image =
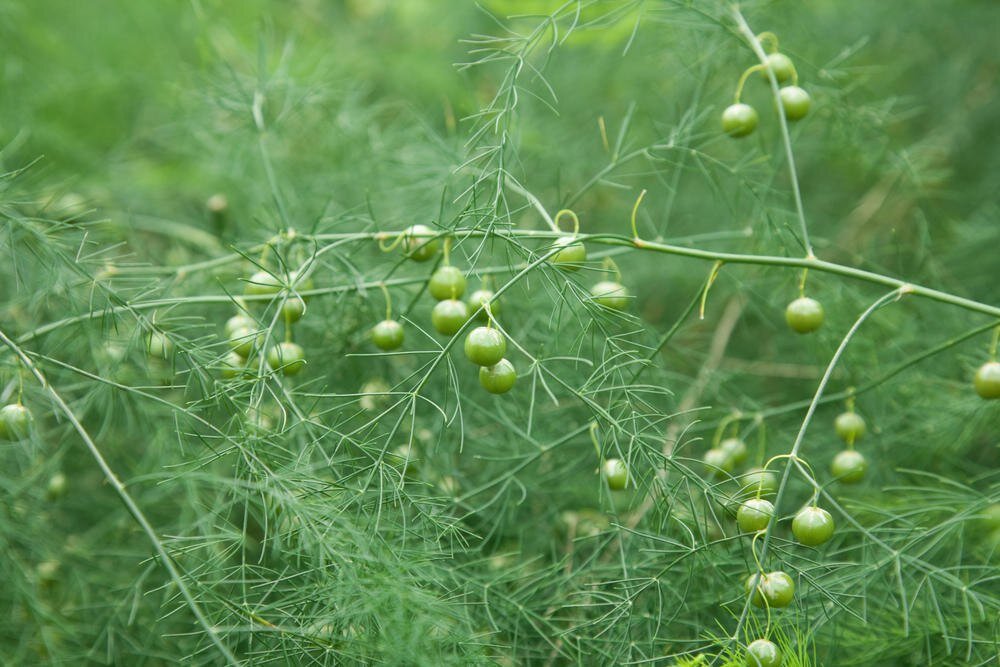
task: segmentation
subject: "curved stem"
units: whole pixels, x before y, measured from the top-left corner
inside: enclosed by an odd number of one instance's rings
[[[580,225],[579,219],[575,212],[570,209],[562,209],[556,213],[554,220],[554,224],[557,231],[561,231],[559,224],[560,219],[565,215],[571,218],[573,222],[573,235],[574,237],[579,233]]]
[[[632,208],[630,220],[633,238],[640,238],[637,229],[637,224],[636,220],[639,207],[647,192],[647,190],[643,189],[637,198]]]
[[[777,53],[779,50],[779,41],[777,35],[770,31],[765,31],[757,35],[757,39],[762,45],[766,42],[768,45],[768,53]]]
[[[594,447],[599,461],[603,463],[604,459],[601,447],[597,437],[597,431],[599,427],[597,421],[592,421],[589,428],[589,436]]]
[[[699,319],[704,320],[705,311],[708,295],[710,290],[717,278],[721,269],[724,264],[722,261],[716,261],[711,270],[702,293],[699,312]]]
[[[793,463],[799,460],[798,454],[802,446],[806,431],[811,422],[817,407],[836,366],[848,345],[865,321],[877,310],[891,301],[897,300],[907,293],[907,289],[899,288],[878,299],[862,313],[846,334],[832,357],[818,385],[789,454],[782,456],[790,461],[784,469],[775,498],[774,506],[778,509],[786,493]],[[748,594],[739,620],[731,638],[733,642],[739,637],[748,616],[752,596]],[[775,522],[770,522],[765,529],[760,557],[761,561],[765,560],[768,552]]]
[[[747,68],[741,75],[734,93],[734,103],[739,104],[744,86],[749,77],[755,73],[764,70],[766,66],[762,64],[758,64]]]
[[[384,281],[379,283],[379,286],[384,296],[386,308],[385,320],[391,320],[392,306],[391,301],[391,297],[387,287]]]
[[[807,258],[815,257],[808,233],[802,200],[792,148],[787,119],[779,110],[778,117],[788,165],[795,204],[801,231],[803,245],[805,249]],[[760,61],[762,65],[767,62],[767,56],[758,39],[750,28],[738,7],[734,6],[732,11],[739,29]],[[779,87],[773,71],[768,68],[767,73],[774,99],[778,109],[782,108],[780,100]]]

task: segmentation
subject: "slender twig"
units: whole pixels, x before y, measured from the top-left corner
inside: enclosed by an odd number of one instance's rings
[[[177,567],[150,523],[105,459],[99,449],[63,398],[48,382],[46,378],[23,349],[0,329],[0,341],[12,351],[50,397],[77,432],[102,471],[106,480],[114,489],[130,513],[148,537],[162,564],[175,584],[196,619],[228,664],[239,665],[239,661],[224,644],[194,598]]]
[[[792,188],[802,239],[807,258],[815,257],[809,237],[801,194],[787,120],[785,116],[780,96],[778,83],[773,70],[766,66],[767,56],[757,37],[750,28],[737,6],[733,6],[733,13],[741,33],[746,39],[756,56],[760,59],[761,65],[765,66],[770,86],[778,111],[778,116]]]
[[[843,338],[830,361],[824,374],[821,379],[789,453],[784,457],[786,461],[775,498],[774,507],[779,508],[786,493],[791,472],[801,450],[804,437],[835,368],[848,345],[865,321],[877,310],[890,302],[900,298],[909,291],[904,287],[892,291],[878,299],[861,314]],[[739,620],[730,638],[732,642],[738,641],[741,632],[749,614],[750,606],[754,591],[749,591],[746,597]],[[776,521],[770,521],[764,531],[758,561],[762,563],[766,562]]]
[[[707,358],[701,367],[695,380],[684,395],[676,411],[677,415],[683,415],[695,407],[713,374],[723,360],[729,341],[743,311],[745,304],[741,297],[732,297],[727,303],[711,341]],[[671,420],[664,441],[662,451],[665,460],[671,457],[677,440],[685,423],[681,418]],[[654,505],[658,487],[654,484],[639,507],[628,520],[627,526],[631,529],[637,526]],[[666,468],[657,471],[657,479],[662,487],[668,474]]]

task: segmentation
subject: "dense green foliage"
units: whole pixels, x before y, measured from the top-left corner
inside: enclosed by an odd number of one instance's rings
[[[788,665],[994,665],[1000,651],[1000,400],[989,399],[997,374],[973,376],[996,353],[999,312],[1000,52],[994,47],[1000,7],[990,0],[919,4],[902,0],[777,2],[483,0],[480,4],[423,0],[96,2],[14,0],[1,3],[0,246],[3,258],[0,364],[0,656],[12,664],[216,665],[453,664],[746,664],[746,646],[768,638]],[[773,80],[750,70],[738,100],[756,109],[757,125],[728,137],[720,119],[744,73],[777,48],[795,64],[772,63]],[[786,306],[805,295],[823,308],[786,317]],[[766,464],[774,479],[748,481],[747,471]]]

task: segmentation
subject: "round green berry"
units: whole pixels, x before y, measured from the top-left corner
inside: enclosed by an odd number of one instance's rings
[[[404,242],[404,248],[407,256],[417,262],[424,262],[435,256],[439,248],[440,243],[432,229],[424,225],[418,224],[406,229],[403,234]]]
[[[813,506],[807,506],[798,512],[792,521],[792,533],[801,544],[808,546],[817,546],[826,542],[832,537],[835,529],[835,523],[831,514],[827,511],[821,508]]]
[[[602,474],[609,488],[614,491],[622,490],[626,488],[629,478],[627,467],[624,462],[616,458],[611,458],[604,461],[602,468]]]
[[[68,481],[66,475],[61,472],[57,472],[49,479],[46,490],[46,499],[53,500],[62,497],[66,492],[68,485]]]
[[[231,337],[233,332],[240,329],[249,329],[253,330],[257,328],[257,322],[252,318],[243,314],[238,314],[229,318],[225,324],[224,330],[227,337]]]
[[[808,297],[801,297],[794,300],[787,306],[785,315],[787,324],[796,332],[802,334],[809,333],[819,329],[823,323],[825,314],[822,305],[817,301]]]
[[[559,249],[550,258],[550,262],[563,270],[572,271],[578,270],[581,264],[586,261],[587,255],[586,248],[582,242],[577,241],[575,235],[565,235],[557,238],[553,243],[553,247]]]
[[[146,341],[146,349],[149,356],[164,359],[168,359],[172,353],[173,347],[172,341],[162,332],[153,331],[148,334]]]
[[[495,295],[493,291],[486,289],[481,289],[472,293],[467,302],[469,312],[474,314],[477,321],[486,322],[489,320],[485,306],[489,303],[489,311],[495,317],[499,314],[500,308],[500,302],[494,298]]]
[[[989,361],[980,366],[975,373],[973,381],[975,390],[979,396],[985,399],[995,399],[1000,398],[1000,362],[994,361]]]
[[[745,663],[747,667],[780,667],[783,661],[783,657],[776,644],[766,639],[761,638],[750,643],[747,648],[747,654]]]
[[[774,514],[774,506],[770,501],[760,498],[751,498],[742,503],[737,512],[737,522],[741,531],[746,532],[757,532],[766,529],[770,521]]]
[[[594,302],[606,308],[621,311],[627,309],[630,299],[627,289],[619,283],[614,281],[602,281],[593,286],[591,293]]]
[[[230,351],[224,356],[220,365],[220,375],[225,379],[231,379],[239,376],[246,372],[246,362],[245,358],[235,351]]]
[[[838,415],[835,419],[834,423],[835,431],[839,437],[848,443],[852,443],[861,438],[866,432],[866,422],[861,416],[853,412],[845,412]]]
[[[247,280],[244,291],[246,295],[251,296],[275,295],[283,289],[283,283],[279,278],[270,272],[261,270],[255,273]]]
[[[449,299],[458,299],[464,294],[467,283],[466,279],[462,271],[455,267],[451,266],[440,266],[432,275],[428,284],[428,290],[434,298],[439,301]]]
[[[739,103],[728,106],[722,114],[722,128],[728,135],[734,138],[739,138],[751,135],[757,126],[759,118],[757,111],[751,106],[743,103]]]
[[[248,358],[256,346],[262,342],[264,336],[263,333],[250,328],[235,329],[230,335],[229,342],[231,349],[244,358]]]
[[[746,444],[740,438],[728,438],[719,443],[718,449],[721,449],[729,458],[733,466],[740,465],[746,460],[748,452]]]
[[[747,579],[745,585],[747,593],[752,593],[751,601],[755,606],[762,607],[782,608],[788,606],[794,600],[794,582],[788,574],[782,571],[773,571],[762,576],[758,574],[751,574]]]
[[[465,303],[461,301],[453,299],[449,299],[438,302],[432,310],[431,320],[434,327],[440,334],[447,335],[453,335],[461,329],[468,319],[468,309]]]
[[[762,496],[776,493],[779,483],[777,476],[772,472],[758,468],[753,468],[739,477],[739,481],[743,490],[746,492]]]
[[[726,452],[719,448],[711,448],[705,454],[703,460],[706,470],[711,476],[720,478],[725,476],[725,474],[732,471],[734,467],[734,463],[730,457]]]
[[[809,112],[811,105],[811,99],[808,93],[803,89],[797,86],[787,86],[779,89],[779,96],[786,118],[790,121],[797,121],[805,117]]]
[[[502,359],[492,366],[482,366],[479,370],[479,379],[481,386],[489,392],[495,394],[500,394],[505,393],[511,389],[516,382],[517,376],[514,366],[507,359]]]
[[[468,359],[479,366],[491,366],[498,363],[504,356],[507,348],[505,339],[502,333],[493,328],[481,326],[475,328],[468,334],[464,344],[464,350]]]
[[[839,481],[850,484],[859,482],[864,478],[867,468],[867,462],[862,454],[852,449],[840,451],[833,459],[831,465],[831,474]]]
[[[11,441],[19,441],[27,438],[30,434],[34,419],[29,409],[20,403],[13,403],[0,408],[0,436]]]
[[[280,370],[284,375],[289,376],[297,375],[305,366],[305,357],[303,348],[295,343],[291,342],[282,342],[272,347],[268,352],[267,357],[268,364],[272,370]]]
[[[403,344],[404,338],[404,329],[401,323],[395,320],[387,319],[378,323],[372,328],[371,335],[372,341],[378,348],[388,351],[397,349]]]
[[[304,299],[297,295],[289,295],[285,300],[282,306],[282,316],[287,323],[294,323],[301,319],[306,309],[306,305]]]
[[[764,80],[770,80],[767,73],[769,68],[773,72],[779,84],[785,83],[793,78],[795,71],[792,60],[786,55],[779,53],[773,53],[768,55],[765,61],[765,65],[766,69],[761,70],[761,75]]]

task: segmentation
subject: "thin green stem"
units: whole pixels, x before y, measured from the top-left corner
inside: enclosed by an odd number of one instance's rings
[[[879,298],[860,315],[844,337],[830,361],[823,376],[820,381],[789,453],[783,456],[790,461],[785,466],[777,491],[774,504],[776,508],[780,507],[788,487],[788,482],[793,465],[797,460],[806,433],[832,374],[848,345],[865,321],[877,310],[892,301],[897,300],[907,293],[906,288],[899,288]],[[737,640],[748,617],[752,594],[746,598],[740,618],[730,640]],[[761,562],[766,561],[775,523],[771,521],[765,529],[760,557]]]
[[[787,120],[781,111],[782,107],[780,99],[779,85],[772,69],[766,69],[773,96],[778,109],[778,116],[790,177],[797,214],[799,220],[803,246],[806,251],[806,257],[811,258],[815,257],[808,233],[802,200],[792,148],[790,134]],[[756,36],[750,28],[738,7],[734,6],[732,10],[740,32],[745,37],[751,48],[759,59],[762,65],[766,67],[767,55]]]
[[[229,665],[239,665],[239,661],[222,642],[215,629],[203,612],[191,593],[180,572],[150,523],[105,459],[99,449],[67,403],[49,382],[23,349],[0,329],[0,341],[10,349],[20,360],[23,365],[35,378],[43,389],[77,432],[100,468],[106,480],[114,489],[129,512],[147,536],[159,557],[161,563],[167,571],[197,621]]]

